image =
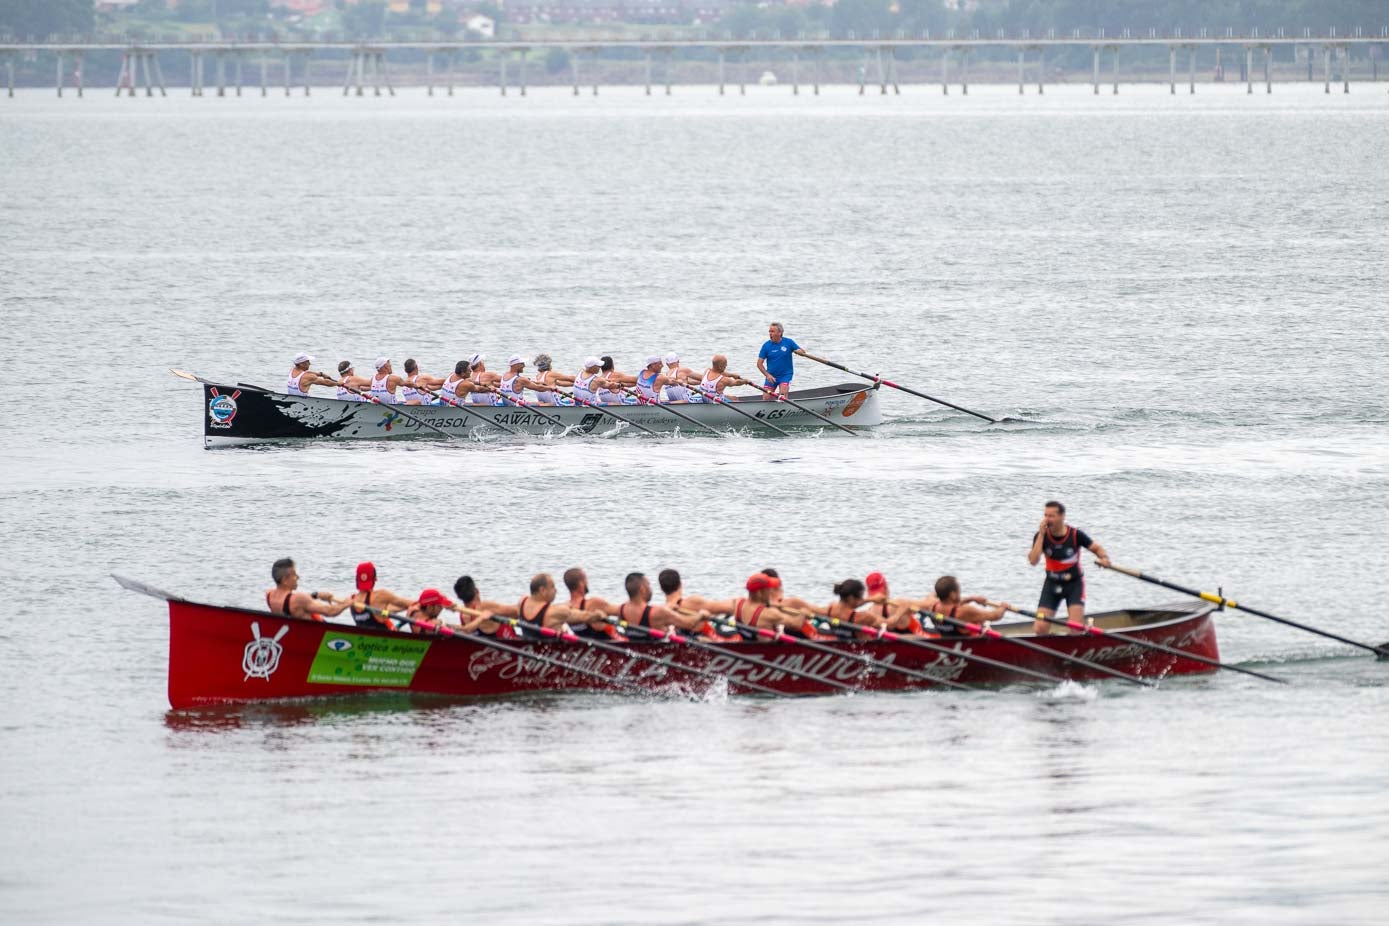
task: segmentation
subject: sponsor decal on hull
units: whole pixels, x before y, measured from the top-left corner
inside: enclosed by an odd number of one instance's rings
[[[271,638],[262,637],[259,622],[253,621],[250,626],[252,641],[246,645],[243,655],[242,669],[245,674],[243,681],[249,681],[252,677],[268,681],[278,668],[283,652],[283,648],[279,641],[289,632],[289,625],[285,625]]]
[[[212,397],[209,402],[208,410],[210,427],[218,429],[230,429],[238,411],[236,399],[240,397],[242,391],[236,390],[230,395],[220,394],[216,386],[210,389]]]
[[[431,641],[405,638],[389,638],[337,632],[326,632],[306,678],[309,683],[387,687],[408,687],[431,645]]]

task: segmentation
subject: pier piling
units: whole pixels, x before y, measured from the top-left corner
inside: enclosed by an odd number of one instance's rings
[[[503,51],[498,54],[499,70],[499,83],[500,95],[504,97],[507,95],[508,86],[507,71],[507,52]]]
[[[1099,46],[1093,46],[1093,53],[1092,79],[1093,95],[1099,95],[1100,67],[1100,50]]]
[[[56,57],[56,90],[58,98],[62,98],[64,86],[64,75],[63,71],[64,61],[64,56],[63,52],[59,51]]]
[[[527,73],[528,49],[523,48],[519,52],[519,95],[523,97],[527,96]]]

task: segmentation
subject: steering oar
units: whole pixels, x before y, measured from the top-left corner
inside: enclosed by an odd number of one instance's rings
[[[885,385],[890,387],[976,417],[991,423],[999,423],[997,419],[896,383],[883,378],[879,375],[855,371],[844,365],[806,352],[804,356],[811,360],[861,378]]]

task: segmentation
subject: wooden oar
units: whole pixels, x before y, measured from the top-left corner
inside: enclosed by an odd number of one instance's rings
[[[648,399],[637,390],[631,387],[621,387],[622,391],[637,398],[640,404],[657,407],[679,418],[696,425],[718,436],[725,436],[724,432],[697,420],[681,412],[670,407],[670,405]]]
[[[757,426],[769,429],[783,436],[791,437],[791,433],[765,420],[757,418],[756,415],[739,407],[737,403],[723,395],[701,389],[690,389],[691,392],[702,397],[707,401],[722,405],[754,422]]]
[[[785,667],[756,656],[734,652],[739,643],[735,642],[723,643],[706,643],[688,638],[690,644],[703,649],[707,649],[743,662],[808,680],[849,693],[856,693],[860,690],[852,686],[805,671]],[[707,618],[713,623],[732,628],[744,627],[751,632],[762,633],[749,625],[743,625],[729,617],[725,621],[716,615]],[[685,609],[673,608],[679,613],[690,616],[695,614]],[[610,623],[617,622],[616,618],[610,617],[606,619]]]
[[[1085,668],[1144,687],[1156,687],[1152,681],[1080,657],[1059,652],[1049,647],[1008,635],[1003,634],[989,626],[959,620],[937,612],[923,610],[918,613],[929,617],[938,623],[951,625],[962,629],[970,634],[1008,642],[1021,648]]]
[[[1375,653],[1381,659],[1389,657],[1389,642],[1378,646],[1367,644],[1324,630],[1248,606],[1226,598],[1219,594],[1200,591],[1149,575],[1140,571],[1111,564],[1107,568],[1143,581],[1196,597],[1221,606],[1240,610],[1269,620]]]
[[[634,428],[648,434],[656,435],[656,432],[625,417],[599,403],[584,399],[571,391],[565,391],[555,387],[554,392],[571,399],[582,406],[592,408]]]
[[[998,420],[988,416],[885,379],[876,374],[870,374],[853,370],[848,367],[834,361],[811,354],[805,353],[806,358],[822,364],[871,381],[876,382],[907,393],[968,414],[992,423],[998,423]]]
[[[369,393],[344,384],[344,389],[360,396],[364,399],[416,423],[421,426],[434,431],[451,440],[464,440],[461,436],[453,434],[441,428],[426,422],[421,419],[401,410],[402,406],[398,404],[385,403]],[[272,392],[262,387],[244,383],[237,383],[242,387],[264,392]]]
[[[433,396],[446,404],[459,409],[478,418],[486,424],[506,431],[515,435],[529,436],[526,432],[490,419],[481,413],[468,407],[467,403],[451,399],[441,392],[416,385],[412,387],[418,392],[423,392]]]
[[[773,397],[776,401],[785,402],[802,411],[840,430],[857,437],[861,436],[851,428],[838,423],[823,415],[792,399],[762,385],[745,379],[745,384],[760,391],[764,394]]]
[[[872,635],[879,638],[915,646],[948,656],[961,658],[1053,684],[1063,682],[1062,678],[1050,674],[935,643],[918,638],[889,631],[884,628],[876,628],[840,620],[836,618],[819,618],[836,628],[841,627]]]
[[[1286,680],[1189,652],[1160,643],[1139,639],[1116,631],[1112,631],[1054,616],[1042,616],[1036,611],[1024,608],[1012,607],[1010,610],[1021,615],[1071,629],[1079,633],[1105,637],[1115,641],[1165,653],[1219,668],[1252,676],[1279,684],[1289,684]],[[987,601],[990,606],[1002,606],[1001,602]]]

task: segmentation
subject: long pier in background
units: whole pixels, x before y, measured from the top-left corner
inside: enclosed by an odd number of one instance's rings
[[[1334,59],[1344,94],[1351,90],[1351,48],[1366,50],[1369,64],[1364,79],[1379,81],[1379,61],[1389,43],[1389,26],[1376,35],[1323,36],[1247,35],[1201,36],[1159,35],[1151,29],[1147,37],[1093,35],[996,37],[853,38],[630,40],[298,42],[258,41],[86,42],[0,43],[0,56],[6,64],[8,97],[14,97],[16,60],[21,56],[54,55],[57,96],[65,94],[65,65],[72,64],[76,96],[84,95],[83,57],[98,53],[119,53],[121,60],[115,93],[168,96],[159,55],[186,54],[190,60],[188,85],[193,96],[207,95],[207,60],[211,59],[216,96],[242,95],[248,65],[259,68],[257,85],[263,97],[270,92],[272,67],[287,96],[296,85],[311,94],[313,62],[341,58],[347,62],[342,94],[396,94],[386,59],[392,51],[425,55],[425,84],[431,97],[439,84],[452,96],[458,56],[486,52],[496,57],[497,86],[503,96],[514,86],[523,97],[528,89],[527,62],[532,53],[564,52],[568,60],[574,96],[590,83],[596,96],[600,85],[597,65],[604,53],[638,54],[644,62],[645,93],[652,94],[654,64],[660,63],[664,94],[671,94],[675,57],[717,60],[717,90],[722,96],[731,82],[745,95],[750,56],[756,54],[762,64],[789,64],[792,93],[799,94],[803,85],[819,95],[827,53],[860,59],[856,78],[860,95],[875,85],[881,94],[900,94],[899,55],[939,54],[941,90],[948,95],[952,82],[968,94],[971,60],[982,51],[1016,55],[1018,92],[1023,94],[1033,70],[1038,94],[1045,92],[1047,55],[1083,49],[1092,53],[1092,91],[1098,95],[1103,82],[1119,93],[1121,52],[1127,49],[1166,49],[1170,92],[1177,94],[1179,56],[1185,56],[1187,92],[1195,93],[1197,55],[1213,49],[1218,70],[1222,51],[1233,47],[1243,52],[1242,73],[1249,94],[1254,92],[1256,64],[1261,64],[1265,93],[1273,92],[1272,64],[1274,48],[1306,49],[1307,81],[1315,81],[1314,66],[1318,52],[1325,93],[1331,92]],[[592,66],[589,80],[580,80],[585,61]],[[1108,80],[1102,80],[1104,58],[1109,60]]]

